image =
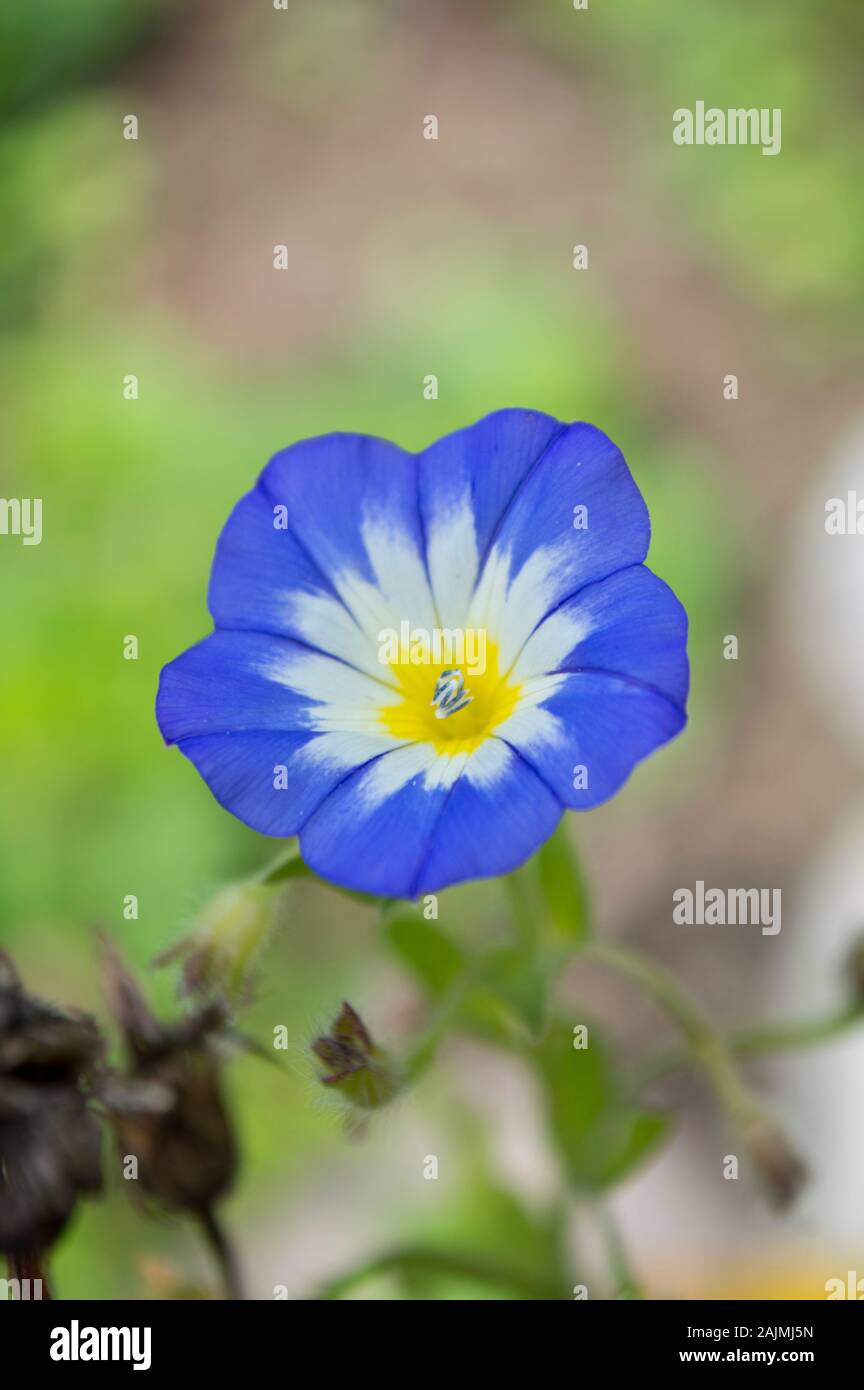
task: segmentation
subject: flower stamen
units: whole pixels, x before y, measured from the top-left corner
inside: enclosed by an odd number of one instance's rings
[[[435,718],[440,719],[445,718],[466,707],[475,698],[465,687],[463,673],[457,668],[451,668],[442,672],[437,678],[432,699],[430,703],[435,709]]]

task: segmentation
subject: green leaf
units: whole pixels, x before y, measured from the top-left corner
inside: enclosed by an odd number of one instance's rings
[[[574,1034],[561,1022],[552,1028],[534,1054],[543,1085],[549,1127],[571,1185],[578,1191],[595,1193],[620,1180],[648,1156],[668,1133],[669,1119],[664,1113],[640,1109],[628,1102],[595,1024],[588,1027],[588,1047],[574,1048]]]
[[[502,949],[491,956],[484,969],[480,986],[475,993],[478,1003],[484,994],[490,993],[503,1003],[525,1028],[532,1039],[539,1037],[545,1024],[549,985],[546,961],[532,951],[519,946]]]
[[[384,930],[387,940],[398,956],[415,974],[428,991],[436,997],[442,995],[459,975],[464,963],[463,955],[459,948],[434,921],[426,920],[419,910],[407,904],[400,904],[389,909],[385,915]]]
[[[587,886],[581,870],[577,855],[568,837],[564,819],[554,833],[539,850],[535,862],[546,915],[556,930],[573,942],[585,940],[589,934],[590,913]]]
[[[463,981],[464,987],[455,1007],[462,1025],[487,1038],[507,1043],[539,1037],[545,1022],[548,987],[546,965],[522,946],[501,948],[481,960],[470,959],[436,921],[425,919],[419,909],[409,904],[393,904],[385,910],[383,917],[384,935],[389,945],[432,997],[440,1001]]]
[[[598,1154],[594,1177],[604,1186],[615,1184],[650,1156],[651,1152],[663,1142],[671,1129],[671,1120],[668,1114],[661,1112],[635,1109],[629,1110],[625,1109],[608,1124],[601,1135],[605,1152]]]

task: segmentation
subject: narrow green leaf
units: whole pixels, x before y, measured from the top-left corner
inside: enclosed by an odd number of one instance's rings
[[[668,1133],[669,1120],[666,1114],[639,1109],[625,1100],[621,1084],[595,1024],[588,1027],[588,1047],[574,1047],[573,1033],[560,1023],[550,1030],[535,1054],[544,1089],[547,1115],[551,1133],[572,1186],[579,1191],[595,1193],[618,1181],[646,1158]]]
[[[603,1152],[598,1155],[594,1170],[594,1180],[603,1187],[615,1184],[650,1156],[651,1152],[662,1143],[667,1136],[671,1126],[671,1117],[663,1112],[633,1109],[620,1111],[605,1128],[606,1132],[602,1134]]]
[[[585,941],[590,933],[590,911],[587,887],[576,852],[567,834],[566,823],[563,819],[555,832],[540,849],[535,860],[546,915],[556,930],[573,942]]]
[[[549,984],[545,961],[532,951],[519,947],[503,949],[490,957],[483,972],[480,994],[487,990],[500,999],[534,1039],[539,1037],[545,1023]]]
[[[389,909],[384,918],[384,932],[389,943],[398,956],[414,973],[430,993],[437,997],[444,993],[459,975],[464,963],[463,955],[459,948],[441,929],[435,921],[426,920],[419,910],[407,904],[400,904]]]

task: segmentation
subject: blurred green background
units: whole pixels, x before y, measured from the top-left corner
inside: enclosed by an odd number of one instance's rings
[[[795,790],[776,784],[786,820],[771,840],[772,810],[748,821],[748,768],[780,697],[794,710],[799,676],[756,664],[744,676],[721,660],[722,636],[765,625],[787,521],[815,466],[854,411],[864,236],[859,65],[864,13],[856,0],[594,4],[578,13],[564,0],[427,5],[380,0],[293,0],[286,11],[219,0],[29,0],[0,16],[0,494],[44,498],[43,544],[0,538],[0,937],[35,992],[103,1013],[92,936],[102,926],[141,969],[180,934],[215,887],[264,863],[275,848],[227,817],[180,755],[162,748],[152,708],[160,666],[209,630],[204,594],[215,538],[231,507],[276,448],[332,428],[376,432],[415,449],[493,409],[516,404],[597,423],[622,446],[653,515],[652,565],[679,593],[692,616],[692,723],[684,739],[638,772],[617,802],[576,824],[603,926],[651,937],[655,907],[667,922],[668,888],[712,860],[792,871],[808,838],[809,816],[794,819]],[[372,915],[321,888],[295,889],[245,1030],[265,1038],[283,1022],[293,1042],[286,1071],[243,1059],[229,1078],[246,1159],[230,1215],[259,1295],[283,1281],[296,1297],[393,1239],[429,1234],[505,1255],[542,1240],[544,1145],[540,1131],[508,1168],[477,1115],[474,1091],[453,1074],[490,1065],[479,1053],[436,1071],[402,1107],[348,1147],[334,1111],[319,1101],[305,1048],[347,996],[381,1036],[400,1036],[423,1017],[412,988],[377,937]],[[153,1256],[186,1278],[210,1278],[194,1237],[179,1225],[143,1223],[111,1175],[105,1200],[80,1216],[57,1257],[57,1282],[78,1297],[150,1296]],[[696,103],[783,108],[783,153],[770,160],[753,148],[681,149],[671,143],[672,110]],[[447,894],[466,939],[494,930],[502,909],[494,885]],[[382,1278],[376,1296],[461,1296],[452,1279],[407,1287]],[[740,726],[751,740],[731,802],[717,806]],[[167,970],[150,976],[154,999],[170,1011],[175,980]],[[447,1181],[420,1182],[421,1157],[441,1153]],[[840,756],[823,750],[825,797],[836,794]],[[656,1288],[677,1287],[668,1250],[655,1263]],[[713,944],[691,973],[716,979]],[[123,896],[139,895],[140,920],[123,922]],[[573,244],[589,246],[589,270],[572,270]],[[739,374],[740,400],[723,400],[723,376]],[[421,138],[426,113],[439,116],[439,141]],[[288,245],[288,270],[272,270],[274,244]],[[138,141],[121,138],[127,113],[140,120]],[[139,376],[139,400],[123,399],[126,374]],[[138,636],[139,660],[122,659],[126,634]],[[426,374],[439,376],[439,399],[423,399]],[[720,979],[741,978],[739,951]],[[502,1296],[474,1282],[467,1296]],[[717,985],[719,1008],[738,997]]]

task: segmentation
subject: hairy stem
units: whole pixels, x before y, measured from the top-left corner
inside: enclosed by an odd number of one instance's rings
[[[831,1041],[864,1022],[864,1005],[853,1003],[829,1014],[808,1019],[783,1021],[739,1028],[724,1035],[723,1042],[729,1052],[740,1057],[755,1057],[777,1054]],[[641,1079],[645,1085],[670,1074],[688,1065],[692,1056],[686,1048],[670,1048],[659,1054],[646,1068]]]
[[[684,1037],[689,1055],[703,1070],[724,1108],[737,1124],[744,1125],[760,1116],[762,1107],[745,1082],[724,1039],[710,1022],[695,999],[673,975],[655,962],[628,947],[592,940],[580,952],[580,957],[596,960],[626,977],[650,994],[670,1018]]]

